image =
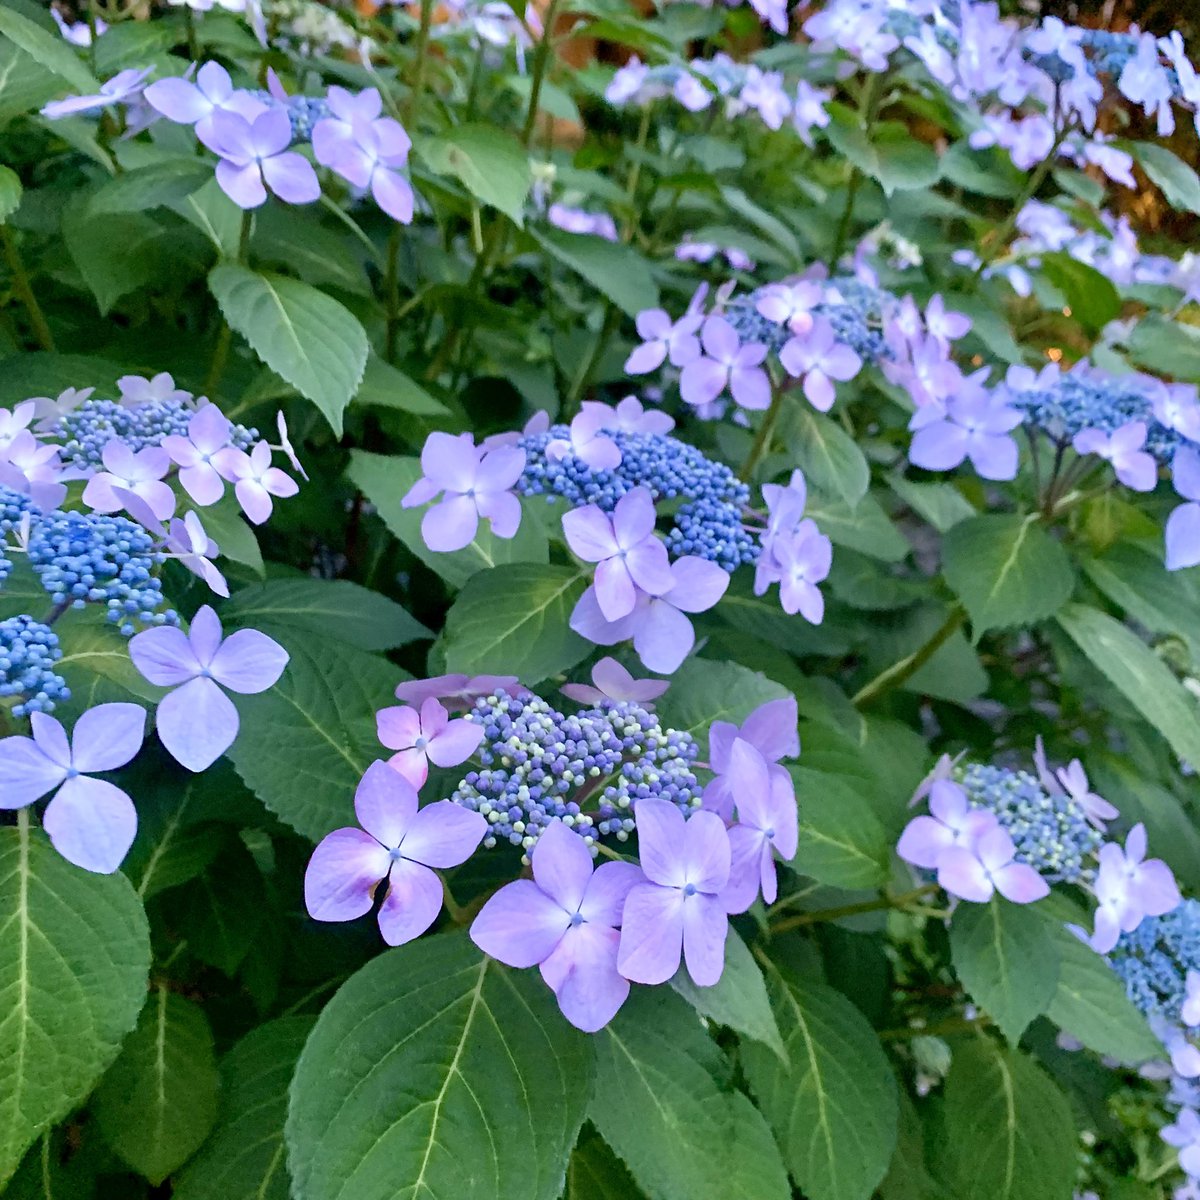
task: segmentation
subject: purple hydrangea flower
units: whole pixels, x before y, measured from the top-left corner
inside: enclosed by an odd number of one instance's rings
[[[644,878],[636,865],[626,862],[606,862],[594,870],[592,857],[581,837],[556,820],[543,832],[531,854],[532,880],[521,879],[506,885],[487,901],[470,928],[471,938],[486,954],[512,967],[525,968],[539,965],[543,978],[556,994],[561,1011],[572,1024],[589,1033],[606,1026],[627,998],[631,986],[617,969],[622,910],[631,887]]]
[[[720,896],[728,913],[746,912],[760,893],[767,904],[773,903],[777,896],[776,852],[785,862],[794,858],[798,847],[798,819],[794,787],[786,768],[770,764],[755,747],[741,738],[735,738],[729,752],[727,778],[737,814],[737,823],[728,830],[731,849],[730,880]]]
[[[126,506],[116,491],[131,492],[144,502],[157,521],[166,521],[175,513],[175,493],[163,480],[170,467],[170,458],[161,447],[149,446],[135,452],[119,439],[113,438],[103,447],[102,460],[105,470],[96,474],[88,481],[83,494],[83,502],[97,512],[105,514],[117,513]]]
[[[562,518],[562,525],[569,547],[584,561],[596,564],[594,591],[599,607],[606,621],[617,621],[633,612],[640,591],[652,596],[662,595],[672,590],[674,583],[666,546],[655,534],[656,509],[649,489],[638,487],[625,494],[617,503],[611,516],[594,504],[567,511]]]
[[[355,124],[372,123],[382,117],[382,96],[376,88],[367,88],[357,94],[335,85],[328,88],[326,99],[330,115],[317,121],[313,127],[311,140],[317,161],[324,165],[331,165],[343,148],[355,145]]]
[[[749,410],[765,410],[770,406],[771,388],[769,377],[761,365],[766,356],[767,348],[758,342],[743,344],[734,328],[724,317],[710,316],[705,320],[701,333],[704,355],[684,365],[680,380],[681,395],[685,402],[697,407],[713,403],[727,388],[737,404]]]
[[[771,543],[771,562],[765,565],[765,573],[779,583],[781,607],[789,615],[801,614],[811,624],[820,624],[824,616],[824,597],[817,585],[827,578],[832,564],[832,544],[829,538],[821,533],[812,518],[804,518],[790,536],[777,536]]]
[[[733,817],[734,795],[729,773],[733,767],[731,753],[734,742],[741,739],[768,763],[777,763],[785,757],[797,757],[800,753],[797,703],[793,696],[765,702],[750,713],[740,727],[728,721],[713,721],[709,731],[709,765],[715,776],[704,788],[703,805],[729,822]]]
[[[969,458],[980,476],[988,480],[1005,481],[1015,478],[1019,462],[1018,446],[1011,432],[1023,419],[1020,411],[1007,406],[1001,393],[989,393],[980,386],[950,397],[945,404],[944,412],[933,406],[918,410],[909,428],[916,429],[908,456],[914,464],[928,470],[950,470]]]
[[[550,461],[559,461],[568,455],[575,457],[594,471],[608,471],[616,469],[622,462],[622,453],[614,440],[604,434],[612,421],[613,411],[605,405],[584,402],[583,410],[574,417],[569,426],[570,440],[555,438],[546,443],[545,454]]]
[[[273,108],[261,112],[251,120],[234,111],[223,110],[212,113],[208,130],[197,130],[200,140],[220,157],[216,170],[218,184],[234,203],[247,210],[261,206],[267,200],[267,187],[286,203],[302,204],[316,201],[320,196],[320,185],[311,163],[301,155],[288,149],[292,139],[291,122],[286,110]]]
[[[395,947],[423,934],[435,921],[443,903],[443,886],[435,870],[457,866],[466,861],[478,846],[488,828],[484,817],[444,799],[420,809],[416,790],[405,778],[379,760],[370,765],[356,789],[354,805],[361,829],[349,827],[335,830],[318,843],[306,871],[304,885],[306,907],[313,918],[324,922],[353,920],[372,910],[376,888],[384,882],[388,888],[377,917],[385,942]]]
[[[1133,932],[1145,916],[1161,916],[1175,908],[1182,899],[1172,871],[1161,859],[1146,860],[1147,839],[1144,825],[1139,823],[1129,833],[1124,848],[1115,842],[1105,843],[1099,850],[1099,869],[1092,887],[1098,902],[1090,944],[1098,953],[1107,954],[1114,947],[1122,932]]]
[[[862,368],[862,359],[851,347],[838,341],[832,324],[824,318],[818,318],[807,332],[795,335],[779,351],[780,361],[790,375],[803,379],[803,390],[810,403],[822,413],[830,410],[836,395],[834,381],[847,381],[855,377]]]
[[[118,869],[134,838],[138,821],[130,796],[113,784],[90,776],[119,769],[135,757],[143,743],[146,711],[134,704],[109,703],[88,710],[77,721],[70,742],[61,722],[39,711],[30,714],[32,737],[14,736],[0,740],[0,808],[12,810],[28,806],[53,791],[42,823],[55,848],[70,862],[94,873],[111,874]]]
[[[670,685],[668,680],[635,679],[624,666],[611,657],[604,657],[595,664],[592,672],[593,686],[571,683],[563,685],[560,689],[563,694],[581,704],[598,705],[606,700],[619,703],[629,701],[644,706],[663,694]]]
[[[253,629],[238,630],[223,640],[221,622],[212,608],[206,605],[197,611],[186,634],[175,626],[159,626],[135,635],[129,643],[130,656],[138,670],[151,684],[174,689],[157,705],[156,722],[159,739],[174,758],[190,771],[200,772],[212,765],[235,741],[239,727],[238,711],[222,689],[248,695],[263,692],[277,683],[290,658],[285,650],[271,638]]]
[[[969,803],[966,791],[961,785],[947,778],[937,778],[928,787],[930,815],[917,816],[906,825],[897,845],[897,854],[906,861],[925,870],[937,870],[944,854],[952,848],[961,848],[973,853],[983,835],[998,827],[998,822],[994,814],[984,809],[973,809]]]
[[[713,813],[698,810],[685,820],[678,807],[664,800],[646,799],[634,804],[641,867],[646,879],[631,888],[624,904],[618,962],[619,973],[636,983],[655,984],[666,982],[678,971],[682,955],[692,980],[699,986],[714,986],[723,971],[728,919],[720,895],[728,883],[731,863],[730,841],[723,822]]]
[[[282,470],[272,466],[272,453],[268,442],[259,441],[248,454],[234,446],[227,446],[212,455],[212,464],[223,477],[234,484],[235,495],[244,513],[255,524],[262,524],[268,520],[273,510],[273,497],[290,498],[298,493],[299,485]]]
[[[486,735],[483,727],[464,718],[450,719],[447,710],[436,698],[429,696],[423,700],[419,711],[412,707],[393,706],[380,710],[376,715],[378,739],[384,746],[396,752],[389,761],[389,765],[417,788],[422,787],[428,776],[429,761],[442,768],[464,763],[475,751]]]
[[[779,325],[786,325],[795,334],[804,334],[813,327],[812,309],[821,303],[824,297],[824,289],[819,281],[809,278],[801,278],[795,281],[767,285],[756,293],[755,308],[760,315]]]
[[[589,587],[580,598],[570,618],[570,627],[596,644],[610,646],[631,639],[642,662],[648,669],[664,674],[672,674],[689,654],[695,641],[694,629],[686,614],[707,611],[717,603],[728,587],[730,576],[717,564],[697,556],[685,556],[670,563],[672,588],[660,596],[651,596],[638,589],[633,611],[617,621],[609,621],[601,610],[595,586]]]
[[[175,77],[158,80],[145,89],[145,99],[158,113],[175,123],[195,126],[197,133],[202,139],[212,134],[212,117],[215,112],[232,111],[249,118],[264,107],[246,93],[235,90],[228,72],[218,62],[211,61],[202,65],[196,74],[195,82],[187,78]]]
[[[192,398],[192,393],[176,387],[172,374],[165,372],[161,372],[149,378],[131,374],[120,377],[117,382],[122,408],[135,408],[145,404],[181,404],[189,402]]]
[[[696,334],[704,319],[701,313],[689,312],[673,323],[668,313],[661,309],[648,309],[639,313],[636,319],[637,331],[644,341],[632,351],[624,365],[626,373],[636,375],[646,374],[656,370],[668,359],[673,366],[684,367],[701,356],[700,342]]]
[[[59,119],[130,101],[141,93],[146,79],[151,72],[151,68],[130,68],[123,70],[101,85],[99,94],[79,95],[48,103],[41,109],[41,115],[49,119]]]
[[[176,518],[172,520],[167,531],[165,542],[168,553],[179,561],[182,566],[205,581],[213,592],[224,598],[229,597],[229,587],[224,577],[212,561],[219,554],[219,547],[207,534],[199,517],[195,512],[189,511],[182,519]]]
[[[328,160],[318,159],[356,187],[370,191],[380,209],[401,223],[410,223],[413,217],[414,197],[412,187],[400,170],[407,162],[411,140],[400,124],[391,118],[380,117],[372,121],[356,120],[351,124],[351,136],[347,139],[339,139]]]
[[[1131,421],[1119,427],[1110,434],[1100,429],[1083,429],[1073,439],[1074,450],[1081,455],[1094,453],[1111,463],[1120,482],[1136,491],[1147,492],[1155,489],[1158,479],[1157,463],[1152,455],[1143,449],[1148,431],[1143,421]]]
[[[647,409],[634,395],[623,397],[607,419],[606,429],[629,433],[636,433],[662,436],[670,433],[675,425],[674,419],[668,414],[660,410]]]
[[[1200,1177],[1200,1114],[1190,1108],[1184,1108],[1178,1113],[1175,1122],[1160,1129],[1160,1136],[1165,1142],[1178,1150],[1178,1159],[1180,1168],[1193,1178]]]
[[[200,506],[209,506],[218,502],[224,494],[225,481],[216,464],[217,455],[230,446],[232,425],[215,404],[206,404],[190,418],[186,435],[173,434],[165,436],[160,444],[179,467],[179,481],[190,497]]]
[[[969,901],[986,904],[997,891],[1013,903],[1030,903],[1049,895],[1049,885],[1032,866],[1014,861],[1015,846],[1010,835],[998,825],[981,835],[974,847],[955,845],[943,851],[938,858],[938,883],[947,893]]]
[[[518,447],[503,445],[487,450],[475,446],[469,432],[457,436],[435,431],[427,439],[421,455],[423,475],[403,497],[402,506],[406,508],[424,504],[444,492],[442,500],[424,514],[421,528],[423,540],[430,549],[442,552],[457,551],[469,545],[476,535],[480,516],[489,519],[495,537],[510,538],[516,534],[521,518],[520,502],[512,490],[526,467],[526,453]]]

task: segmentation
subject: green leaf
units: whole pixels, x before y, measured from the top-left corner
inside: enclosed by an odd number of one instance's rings
[[[789,769],[796,787],[800,823],[798,851],[790,865],[797,871],[830,886],[849,888],[880,887],[887,880],[891,847],[887,836],[868,799],[857,789],[836,776],[797,766]]]
[[[880,1200],[949,1200],[929,1175],[925,1160],[925,1142],[922,1124],[913,1103],[905,1092],[899,1091],[899,1132],[896,1150],[887,1174],[879,1188]]]
[[[1057,615],[1058,622],[1083,653],[1130,702],[1148,723],[1164,737],[1178,756],[1188,762],[1200,762],[1200,713],[1195,702],[1167,667],[1137,635],[1107,614],[1084,605],[1072,604]]]
[[[234,259],[238,251],[243,213],[213,179],[181,201],[174,203],[170,207],[207,237],[215,249],[223,258]]]
[[[567,1187],[564,1200],[642,1200],[643,1195],[624,1166],[609,1147],[597,1136],[582,1141],[572,1153],[567,1176]]]
[[[95,1114],[104,1138],[121,1159],[156,1186],[187,1160],[202,1144],[216,1121],[218,1080],[211,1029],[202,1008],[160,986],[153,991],[133,1033],[127,1039],[95,1096]]]
[[[724,969],[718,983],[709,987],[700,987],[695,984],[683,965],[670,982],[672,987],[704,1017],[734,1030],[741,1035],[769,1046],[782,1057],[784,1053],[783,1043],[770,1003],[765,982],[761,971],[743,940],[731,929],[726,940]]]
[[[136,839],[123,865],[123,870],[134,883],[138,896],[144,900],[162,891],[189,881],[199,875],[217,855],[222,843],[221,831],[210,823],[199,823],[203,793],[222,782],[215,771],[189,776],[181,786],[176,778],[160,772],[154,789],[129,788],[137,797],[139,821]]]
[[[212,179],[211,164],[193,155],[180,155],[167,158],[121,174],[106,182],[92,194],[87,206],[87,216],[93,218],[116,213],[139,213],[153,208],[177,205]]]
[[[422,473],[419,461],[413,458],[388,456],[352,451],[347,475],[372,503],[389,529],[412,553],[453,587],[460,587],[480,571],[502,564],[518,562],[548,563],[548,542],[540,524],[534,515],[530,503],[525,503],[521,526],[513,539],[496,539],[486,521],[481,521],[475,539],[463,550],[447,553],[430,551],[421,537],[422,508],[403,508],[401,500]]]
[[[261,577],[265,574],[265,567],[255,531],[244,517],[232,493],[228,493],[221,501],[204,509],[200,518],[204,529],[211,539],[217,543],[221,557],[249,568],[252,572]]]
[[[1065,550],[1038,522],[1035,515],[988,514],[957,523],[947,532],[943,541],[943,572],[947,583],[961,599],[970,617],[976,639],[989,629],[1025,626],[1051,616],[1069,599],[1074,583],[1070,562]]]
[[[630,246],[611,242],[596,236],[572,233],[552,228],[529,230],[536,240],[549,254],[580,275],[627,315],[634,318],[642,309],[658,307],[659,293],[646,259]]]
[[[466,584],[447,613],[444,635],[446,670],[451,673],[484,674],[515,674],[529,686],[574,667],[590,653],[592,645],[569,627],[568,621],[588,582],[574,566],[515,564],[493,567],[474,576]]]
[[[0,33],[18,46],[41,66],[72,85],[81,94],[90,95],[99,93],[100,85],[79,59],[73,49],[59,37],[45,30],[10,7],[0,7]]]
[[[240,589],[220,607],[221,620],[231,627],[249,626],[269,633],[278,632],[288,643],[304,637],[332,638],[366,651],[376,652],[392,649],[434,636],[400,605],[382,595],[347,580],[281,579]]]
[[[891,475],[886,482],[903,502],[909,506],[940,533],[945,533],[961,522],[974,516],[976,511],[955,485],[948,483],[917,483],[898,475]]]
[[[898,562],[906,558],[912,549],[911,545],[891,521],[878,501],[870,494],[863,496],[853,508],[841,500],[826,496],[811,488],[805,516],[812,518],[835,545],[842,545],[874,558],[887,562]]]
[[[258,1027],[235,1045],[220,1063],[222,1090],[220,1116],[215,1130],[200,1152],[173,1181],[172,1200],[289,1200],[289,1185],[283,1137],[289,1085],[299,1056],[313,1025],[312,1017],[283,1017]]]
[[[23,813],[18,828],[0,828],[0,996],[4,997],[0,1020],[0,1188],[12,1177],[26,1147],[84,1099],[117,1054],[122,1038],[133,1028],[145,998],[150,959],[149,934],[143,909],[124,874],[100,875],[81,870],[62,859],[41,832],[29,830]]]
[[[357,404],[398,410],[418,416],[445,417],[450,411],[408,376],[371,352],[368,358],[362,380],[355,398]]]
[[[357,318],[338,302],[309,285],[284,276],[257,273],[239,265],[222,262],[209,273],[209,286],[231,328],[243,337],[266,364],[319,408],[338,437],[342,436],[344,410],[359,387],[369,350],[366,334]]]
[[[144,706],[157,702],[165,693],[164,689],[149,684],[135,667],[129,655],[128,640],[119,633],[116,626],[107,622],[96,608],[67,612],[55,625],[63,654],[55,669],[66,679],[71,690],[71,699],[56,706],[56,717],[68,723],[88,709],[102,703],[115,702],[140,703]]]
[[[1101,272],[1063,251],[1041,255],[1041,270],[1046,277],[1062,294],[1071,310],[1071,316],[1091,330],[1098,330],[1118,315],[1121,308],[1121,301],[1115,285]]]
[[[950,928],[952,960],[957,975],[976,1003],[991,1017],[1013,1046],[1033,1019],[1047,1010],[1057,990],[1061,957],[1047,920],[1034,906],[1014,904],[996,895],[986,904],[963,904],[958,907]]]
[[[794,414],[789,422],[792,431],[785,441],[792,448],[796,464],[801,468],[808,484],[827,495],[835,497],[852,510],[867,492],[870,484],[870,468],[859,445],[834,421],[803,404],[793,406]]]
[[[592,1041],[564,1021],[550,992],[535,972],[512,971],[481,955],[464,934],[427,938],[381,954],[353,976],[325,1007],[302,1054],[292,1083],[286,1137],[296,1196],[309,1200],[456,1200],[557,1200],[562,1195],[570,1152],[581,1127],[592,1074]]]
[[[771,981],[771,994],[790,1061],[785,1065],[764,1048],[750,1042],[743,1047],[743,1062],[751,1087],[783,1150],[792,1178],[810,1200],[868,1200],[882,1179],[890,1163],[897,1136],[897,1098],[894,1078],[876,1035],[857,1008],[843,994],[814,981],[776,978]]]
[[[980,150],[972,149],[967,139],[962,139],[951,145],[941,157],[942,176],[953,185],[978,194],[1000,199],[1015,199],[1020,193],[1023,177],[1021,173],[1013,164],[1009,155],[997,147]]]
[[[991,1041],[978,1039],[957,1045],[947,1083],[943,1108],[944,1132],[940,1140],[955,1200],[1061,1200],[1072,1195],[1077,1166],[1077,1140],[1067,1101],[1049,1077],[1030,1058]]]
[[[749,1117],[726,1089],[728,1067],[717,1046],[680,998],[665,989],[635,989],[617,1017],[596,1036],[596,1081],[588,1116],[651,1200],[729,1200],[737,1174],[731,1149],[739,1142],[734,1127],[742,1125],[742,1139],[757,1132],[762,1156],[775,1159],[775,1170],[764,1170],[751,1192],[744,1187],[738,1194],[761,1200],[785,1200],[790,1195],[778,1152],[752,1106]]]
[[[62,233],[67,249],[96,300],[102,315],[107,315],[120,298],[153,282],[162,272],[165,259],[165,231],[155,220],[141,213],[112,213],[96,216],[89,209],[89,194],[79,194],[70,201],[63,212]]]
[[[1138,1065],[1162,1055],[1162,1045],[1151,1032],[1146,1019],[1127,997],[1124,986],[1105,958],[1090,949],[1064,927],[1056,929],[1056,943],[1061,959],[1058,984],[1046,1014],[1054,1023],[1095,1052],[1112,1057],[1128,1065]]]
[[[789,694],[786,688],[763,675],[736,663],[692,658],[685,661],[672,678],[671,688],[655,704],[664,726],[690,733],[700,747],[701,759],[708,756],[708,729],[714,721],[720,720],[740,724],[751,711],[770,700],[784,698]]]
[[[1136,365],[1157,373],[1192,382],[1200,381],[1200,329],[1151,313],[1136,323],[1129,340],[1130,357]]]
[[[1195,171],[1165,146],[1154,142],[1138,142],[1131,145],[1135,157],[1151,181],[1161,189],[1166,200],[1174,208],[1200,214],[1200,179]]]
[[[889,197],[894,191],[928,188],[940,178],[941,169],[937,155],[931,148],[913,137],[911,130],[901,123],[892,121],[877,123],[870,133],[862,128],[858,116],[842,105],[835,103],[828,107],[832,120],[823,132],[833,147],[866,175],[876,180]]]
[[[236,697],[242,725],[229,757],[243,780],[268,808],[313,842],[350,821],[354,790],[370,762],[388,754],[376,738],[374,711],[395,702],[393,689],[401,674],[385,661],[333,641],[296,640],[291,649],[291,660],[279,684],[260,695]]]
[[[20,206],[23,191],[20,179],[15,172],[6,166],[0,166],[0,224],[4,224]]]
[[[524,208],[532,183],[532,175],[527,152],[511,134],[495,125],[479,123],[457,125],[439,136],[417,138],[416,150],[434,172],[457,178],[470,193],[483,203],[497,208],[521,227],[524,222]]]

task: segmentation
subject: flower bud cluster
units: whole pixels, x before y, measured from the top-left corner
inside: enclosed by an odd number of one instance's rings
[[[1159,1015],[1178,1023],[1187,994],[1187,976],[1189,971],[1200,971],[1200,900],[1186,899],[1173,910],[1161,916],[1144,918],[1134,931],[1123,933],[1109,957],[1110,964],[1124,982],[1129,999],[1146,1015]]]
[[[11,708],[13,717],[22,717],[34,712],[50,713],[54,710],[56,702],[68,700],[71,694],[65,680],[57,674],[54,665],[62,656],[58,638],[51,629],[23,614],[0,621],[0,698],[22,697],[21,701]]]

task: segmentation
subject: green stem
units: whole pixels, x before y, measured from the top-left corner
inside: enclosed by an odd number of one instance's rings
[[[189,55],[193,62],[199,62],[200,52],[196,29],[195,16],[193,10],[189,5],[184,5],[184,11],[186,35]]]
[[[744,482],[748,482],[762,459],[768,451],[772,434],[783,404],[784,389],[781,385],[773,388],[771,403],[765,414],[749,453],[739,472],[739,478]]]
[[[98,15],[96,9],[96,0],[88,0],[86,14],[90,37],[88,50],[89,56],[90,70],[94,76],[97,71],[97,54],[96,45],[98,37]]]
[[[42,1138],[41,1151],[41,1165],[42,1185],[44,1200],[53,1200],[51,1168],[51,1131],[47,1130]]]
[[[566,396],[564,407],[564,418],[570,417],[585,390],[597,363],[605,349],[609,344],[618,323],[620,314],[613,304],[606,299],[602,324],[588,354],[581,362]]]
[[[622,225],[621,241],[626,244],[630,242],[638,222],[635,200],[640,177],[642,161],[641,156],[647,143],[650,126],[650,120],[653,104],[647,104],[642,111],[637,137],[634,146],[635,156],[632,160],[626,187],[626,203],[627,213]]]
[[[421,0],[420,23],[417,38],[413,81],[407,104],[404,123],[411,128],[417,121],[424,88],[434,0]]]
[[[854,209],[857,196],[863,177],[858,168],[854,166],[848,184],[846,201],[836,234],[831,261],[835,264],[839,261],[845,249],[852,222]]]
[[[56,348],[48,323],[34,293],[15,238],[9,225],[4,223],[0,228],[0,239],[3,243],[4,254],[13,277],[13,289],[25,308],[36,340],[43,351],[54,352]]]
[[[769,931],[773,935],[814,924],[829,922],[843,918],[887,909],[904,908],[937,890],[937,884],[928,884],[897,896],[885,895],[875,899],[831,908],[801,913],[772,924]]]
[[[551,43],[558,4],[558,0],[549,0],[543,19],[543,29],[542,36],[538,43],[531,72],[531,82],[529,106],[521,134],[521,141],[526,147],[530,144],[536,125],[541,93],[548,67]]]
[[[869,705],[886,693],[900,686],[913,676],[965,622],[967,614],[962,605],[956,604],[951,609],[945,621],[924,644],[911,654],[895,663],[882,672],[856,693],[851,702],[859,708]]]

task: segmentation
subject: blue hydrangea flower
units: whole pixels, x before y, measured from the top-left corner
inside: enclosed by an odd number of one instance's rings
[[[1189,970],[1200,970],[1200,901],[1186,898],[1178,907],[1163,916],[1145,918],[1132,933],[1123,933],[1109,957],[1110,964],[1124,982],[1128,996],[1141,1011],[1149,1016],[1160,1015],[1178,1023],[1186,994],[1186,978]]]
[[[609,430],[608,435],[621,451],[621,463],[611,470],[594,470],[571,453],[553,461],[546,456],[546,445],[553,440],[570,440],[570,430],[565,426],[555,426],[543,432],[528,434],[518,443],[526,452],[527,465],[515,488],[524,495],[562,496],[573,508],[591,504],[611,513],[620,499],[636,487],[647,487],[656,502],[682,500],[665,541],[672,556],[697,555],[717,563],[732,573],[740,564],[756,562],[760,548],[741,522],[750,498],[750,490],[727,465],[707,459],[701,451],[668,435]]]
[[[558,817],[590,844],[609,834],[623,842],[634,828],[633,805],[638,799],[655,798],[670,801],[685,813],[700,806],[702,788],[692,769],[698,748],[689,734],[663,728],[657,716],[633,702],[609,702],[567,716],[539,698],[516,699],[502,689],[477,701],[466,717],[482,725],[486,735],[478,753],[484,768],[468,773],[448,798],[485,816],[490,826],[483,845],[490,847],[504,841],[530,850],[549,823]]]
[[[28,546],[29,561],[56,606],[82,608],[89,603],[106,604],[108,620],[119,625],[122,633],[129,637],[135,630],[134,620],[146,625],[175,624],[178,618],[174,611],[158,612],[165,602],[160,582],[152,573],[165,559],[144,527],[122,517],[78,512],[52,512],[36,523]]]
[[[51,713],[56,703],[70,698],[70,691],[65,681],[53,667],[62,656],[57,635],[47,626],[26,615],[0,620],[0,698],[23,697],[10,711],[16,717],[22,717],[34,712]]]
[[[1089,823],[1082,807],[1067,794],[1050,796],[1031,773],[969,762],[958,769],[956,775],[973,807],[990,810],[1012,839],[1016,848],[1015,861],[1028,864],[1050,881],[1078,882],[1088,877],[1093,870],[1092,861],[1101,844],[1101,834]]]

